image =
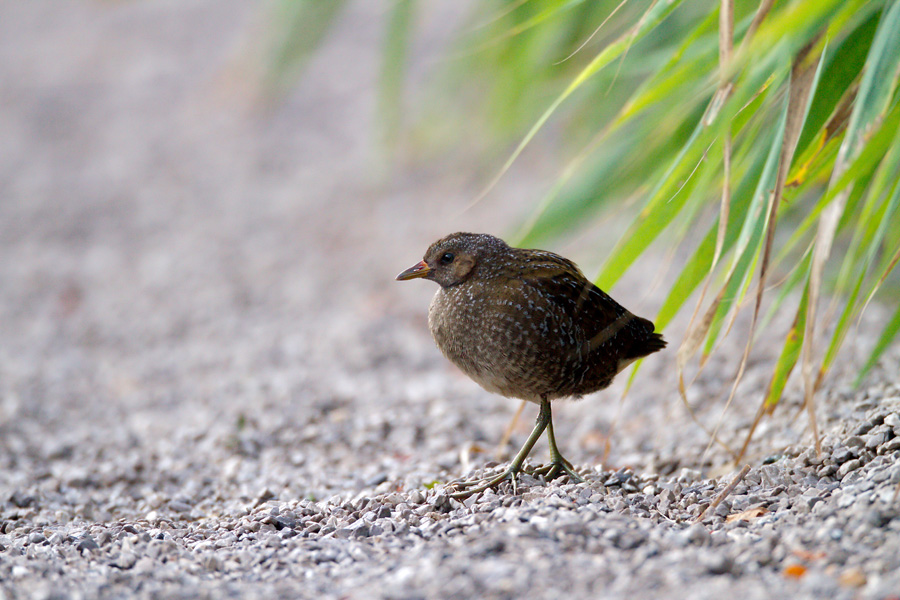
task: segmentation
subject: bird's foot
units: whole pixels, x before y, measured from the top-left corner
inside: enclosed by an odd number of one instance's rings
[[[553,460],[547,464],[528,471],[529,474],[535,476],[543,476],[548,481],[565,474],[572,483],[581,483],[585,481],[574,469],[571,463],[564,458],[560,457],[556,460]]]
[[[517,494],[517,486],[516,477],[522,470],[511,465],[498,475],[494,477],[488,477],[471,481],[458,481],[449,483],[447,486],[459,490],[449,494],[449,497],[458,500],[463,501],[490,488],[498,486],[506,480],[510,480],[513,490],[513,494]]]

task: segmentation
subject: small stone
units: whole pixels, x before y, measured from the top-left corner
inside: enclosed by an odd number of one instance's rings
[[[368,487],[375,487],[388,480],[388,476],[384,473],[380,473],[375,475],[366,481],[365,484]]]
[[[804,462],[809,465],[813,466],[817,466],[823,464],[824,457],[817,454],[814,449],[810,449],[804,456]]]
[[[836,463],[841,464],[846,462],[854,457],[854,455],[847,447],[841,446],[836,448],[832,454],[832,457]]]
[[[837,473],[839,478],[843,479],[846,475],[862,466],[862,462],[858,459],[855,459],[848,461],[841,466]]]
[[[96,550],[100,548],[99,544],[98,544],[90,534],[85,534],[76,546],[77,550],[82,552],[85,551]]]
[[[888,437],[886,433],[874,433],[866,436],[866,448],[871,449],[877,448],[881,445],[888,441]]]
[[[58,545],[62,543],[66,540],[68,536],[59,531],[57,531],[50,536],[48,540],[51,545]]]
[[[725,502],[722,502],[714,509],[713,514],[723,517],[729,516],[731,509]]]
[[[853,433],[855,435],[863,435],[869,432],[875,425],[875,423],[868,421],[860,423],[854,430]]]
[[[445,493],[441,493],[433,498],[432,504],[435,510],[446,513],[451,511],[453,508],[450,497]]]
[[[267,487],[265,487],[258,493],[256,497],[255,502],[257,506],[261,504],[273,499],[277,496]]]
[[[154,572],[157,568],[154,560],[148,556],[144,556],[138,559],[133,568],[136,573],[147,574]]]
[[[849,447],[865,447],[865,442],[859,435],[855,435],[850,437],[845,441],[845,445]]]
[[[866,515],[866,521],[872,526],[876,528],[882,528],[888,525],[895,516],[890,512],[877,509],[871,509]]]
[[[786,486],[780,484],[775,487],[768,492],[768,495],[773,498],[782,494],[786,492],[787,489]]]
[[[707,551],[701,554],[701,562],[708,572],[712,574],[721,574],[730,573],[734,567],[734,561],[722,551],[712,552]]]
[[[190,513],[193,507],[189,504],[185,502],[177,500],[174,500],[168,503],[168,508],[174,512],[181,513]]]
[[[825,477],[829,477],[838,471],[838,467],[832,464],[830,465],[823,465],[816,471],[817,475],[821,478]]]
[[[802,502],[809,510],[813,509],[817,503],[821,502],[825,499],[819,496],[813,496],[811,497],[805,497]]]
[[[711,540],[711,536],[709,532],[702,524],[696,523],[679,533],[677,537],[677,544],[681,546],[696,545],[707,545]]]
[[[21,490],[15,490],[9,497],[9,501],[18,508],[27,508],[33,505],[36,501],[36,497]]]
[[[892,452],[900,449],[900,436],[893,438],[886,442],[879,448],[879,452],[883,454],[884,453]]]
[[[398,505],[404,502],[405,500],[402,495],[396,492],[386,495],[383,500],[384,504],[394,506]]]
[[[34,531],[29,535],[28,542],[31,544],[38,544],[42,543],[46,541],[46,537],[42,533],[38,531]]]
[[[413,489],[409,495],[409,502],[413,504],[421,504],[425,502],[425,497],[419,489]]]
[[[682,483],[693,482],[699,481],[701,477],[700,472],[696,470],[687,468],[682,468],[676,480]]]
[[[369,524],[364,524],[355,528],[353,533],[353,537],[358,538],[365,538],[370,537],[371,533],[371,528]]]
[[[121,552],[117,558],[110,565],[123,570],[131,569],[137,561],[136,555],[132,552]]]

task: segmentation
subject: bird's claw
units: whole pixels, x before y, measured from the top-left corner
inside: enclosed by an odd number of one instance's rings
[[[531,475],[536,476],[543,476],[548,481],[565,474],[572,483],[581,483],[585,480],[575,471],[573,466],[566,459],[562,458],[560,460],[554,461],[540,467],[537,467],[527,472]]]
[[[471,481],[463,481],[451,482],[447,486],[459,490],[449,494],[450,498],[462,501],[467,499],[490,488],[496,487],[505,481],[509,480],[513,490],[513,494],[518,494],[516,477],[521,470],[510,467],[494,477],[488,477]]]
[[[449,494],[450,498],[462,501],[486,490],[498,486],[507,480],[511,483],[513,494],[517,494],[517,475],[522,472],[535,477],[542,476],[548,481],[565,474],[572,483],[581,483],[585,480],[577,473],[570,462],[561,457],[559,459],[539,467],[526,467],[514,468],[510,466],[498,475],[493,477],[487,477],[470,481],[457,481],[449,483],[448,487],[457,490]]]

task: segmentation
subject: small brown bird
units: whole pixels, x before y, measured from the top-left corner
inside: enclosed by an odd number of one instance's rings
[[[552,400],[565,397],[575,398],[606,388],[620,371],[636,360],[666,347],[666,343],[650,321],[633,315],[585,278],[573,262],[551,252],[510,247],[502,240],[487,234],[454,233],[430,245],[422,261],[397,276],[397,281],[425,277],[441,285],[431,303],[428,320],[433,337],[443,354],[483,388],[492,392],[537,403],[541,409],[532,433],[504,472],[493,478],[457,485],[474,487],[453,494],[457,499],[465,498],[510,479],[514,489],[524,461],[545,429],[548,434],[551,462],[533,472],[551,478],[565,472],[572,481],[583,481],[557,449],[550,406]]]

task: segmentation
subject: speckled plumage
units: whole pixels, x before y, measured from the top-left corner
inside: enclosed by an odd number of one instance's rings
[[[437,345],[446,357],[488,391],[537,403],[542,407],[533,432],[505,473],[473,489],[453,495],[461,499],[509,478],[513,481],[538,437],[546,428],[551,448],[551,466],[541,470],[550,477],[563,470],[572,480],[581,480],[568,461],[559,454],[554,437],[550,401],[565,397],[579,397],[608,387],[617,373],[633,361],[664,348],[666,343],[650,321],[633,315],[585,278],[574,263],[552,252],[512,248],[500,239],[486,234],[456,233],[432,243],[421,262],[400,274],[397,279],[427,278],[441,285],[430,304],[428,323]]]
[[[441,286],[432,300],[429,312],[429,326],[438,346],[447,358],[488,391],[536,402],[564,397],[578,397],[607,387],[618,372],[635,360],[663,348],[665,343],[649,321],[633,315],[586,279],[574,263],[551,252],[512,248],[496,237],[482,234],[456,233],[434,243],[425,254],[425,263],[436,265],[434,277]],[[453,252],[459,261],[471,256],[474,261],[469,271],[441,278],[439,260],[445,252]]]

